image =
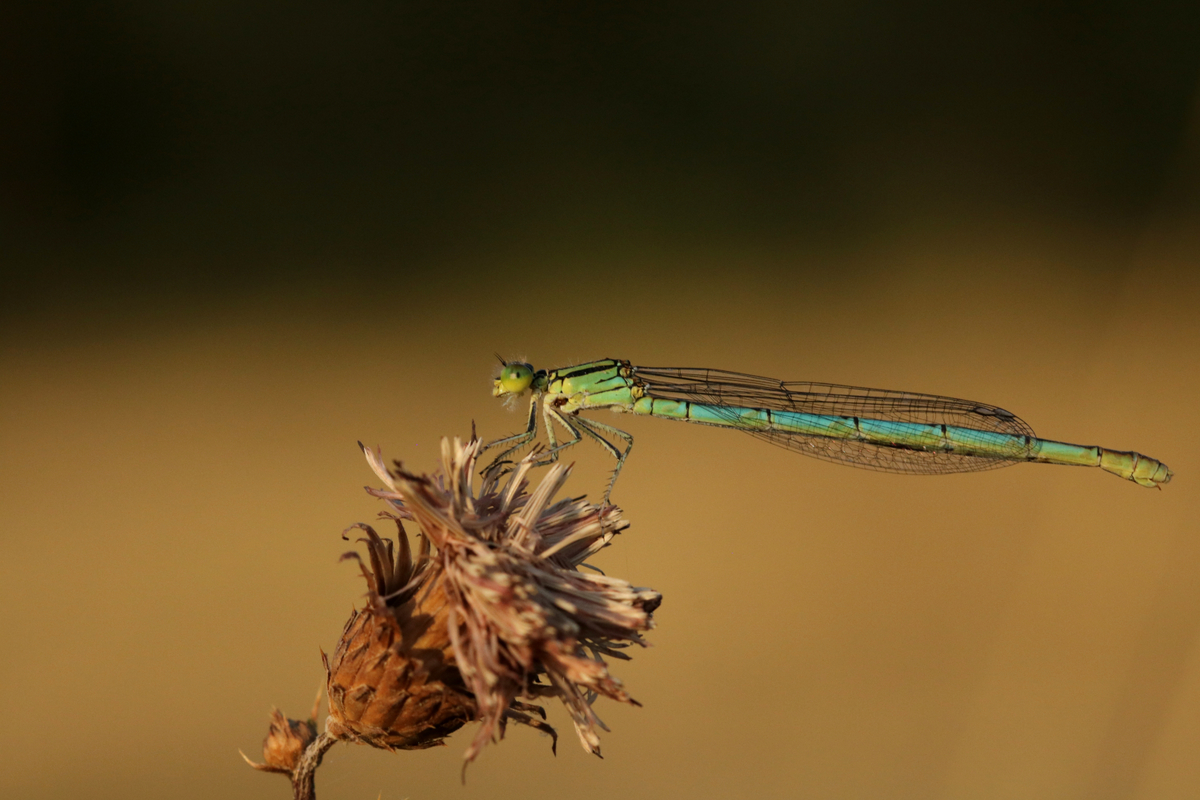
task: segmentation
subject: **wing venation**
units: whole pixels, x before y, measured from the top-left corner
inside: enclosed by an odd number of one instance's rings
[[[764,377],[707,368],[684,368],[636,367],[634,373],[644,381],[650,396],[719,406],[764,409],[905,423],[953,426],[964,429],[1034,438],[1033,428],[1010,411],[988,404],[943,396],[812,382],[786,382]],[[993,458],[882,445],[858,440],[775,431],[747,430],[747,434],[792,451],[821,459],[878,471],[935,474],[985,470],[1009,466],[1024,457],[1023,440],[1015,438],[1009,458]],[[737,413],[731,410],[728,417],[733,420]]]

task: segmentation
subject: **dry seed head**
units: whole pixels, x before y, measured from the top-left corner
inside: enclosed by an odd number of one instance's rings
[[[628,526],[615,506],[600,507],[576,498],[553,501],[571,471],[561,464],[550,468],[532,495],[526,490],[533,457],[527,458],[502,483],[496,467],[486,471],[478,493],[473,480],[481,442],[466,442],[442,440],[442,474],[432,478],[385,467],[380,454],[363,450],[386,489],[367,490],[387,503],[399,534],[395,545],[362,524],[371,567],[361,566],[368,583],[368,604],[350,618],[326,671],[331,713],[325,727],[331,735],[390,749],[412,749],[435,745],[467,721],[478,719],[482,724],[464,757],[470,762],[487,742],[502,737],[508,720],[552,732],[540,707],[520,700],[557,697],[566,705],[585,750],[599,754],[598,729],[604,727],[590,707],[597,694],[633,704],[620,682],[609,674],[604,656],[628,658],[621,650],[633,643],[645,645],[640,633],[653,627],[652,615],[662,596],[618,579],[580,571],[576,568]],[[402,521],[414,521],[420,529],[421,551],[414,559]]]
[[[419,749],[443,744],[442,738],[475,717],[475,704],[455,666],[446,626],[448,605],[430,557],[429,539],[423,537],[421,552],[414,562],[403,523],[396,519],[398,549],[367,525],[358,525],[365,533],[371,569],[360,563],[368,584],[368,604],[350,616],[333,656],[326,664],[330,711],[325,730],[338,738],[357,741],[387,749]],[[342,557],[359,560],[357,553],[349,553]]]
[[[253,762],[243,754],[243,758],[256,769],[263,771],[291,774],[296,767],[304,751],[317,737],[314,713],[314,719],[300,721],[286,718],[284,714],[277,709],[273,709],[269,731],[263,743],[263,763]]]

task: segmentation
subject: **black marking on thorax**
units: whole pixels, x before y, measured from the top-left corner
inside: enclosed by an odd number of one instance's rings
[[[616,366],[619,366],[620,362],[613,360],[596,363],[578,368],[573,368],[569,367],[555,370],[554,373],[558,379],[579,377],[611,369]]]

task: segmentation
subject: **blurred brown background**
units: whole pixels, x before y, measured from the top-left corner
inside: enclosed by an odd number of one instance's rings
[[[1200,381],[1200,24],[1192,2],[702,4],[255,3],[5,4],[0,13],[0,585],[6,721],[0,733],[0,795],[13,798],[288,797],[284,780],[245,768],[236,750],[256,756],[272,704],[300,717],[322,677],[318,647],[330,650],[363,590],[338,532],[377,513],[357,438],[430,471],[443,434],[503,435],[523,421],[489,397],[494,350],[547,368],[605,356],[965,396],[1015,409],[1045,437],[1147,452],[1178,472],[1162,493],[1092,470],[1036,466],[942,478],[887,476],[804,459],[730,432],[623,418],[638,443],[614,495],[634,525],[598,562],[610,573],[664,592],[652,647],[615,670],[645,707],[597,706],[609,726],[602,761],[583,755],[558,707],[559,756],[532,730],[515,729],[457,781],[469,730],[441,750],[396,754],[338,745],[317,775],[320,797],[1192,798],[1200,794],[1200,442],[1195,411]],[[571,491],[597,496],[610,463],[596,447],[580,446]]]

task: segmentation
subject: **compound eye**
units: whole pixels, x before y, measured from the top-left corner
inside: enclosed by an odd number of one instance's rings
[[[518,394],[528,389],[532,382],[533,372],[531,365],[515,363],[506,365],[502,370],[500,378],[501,385],[507,393]]]

